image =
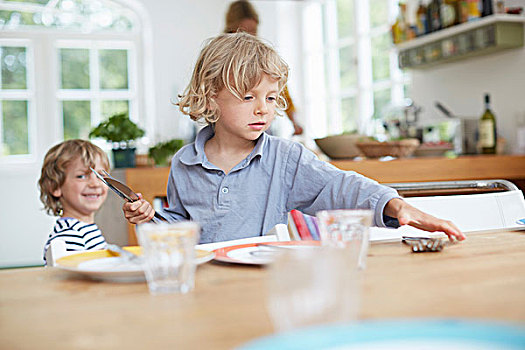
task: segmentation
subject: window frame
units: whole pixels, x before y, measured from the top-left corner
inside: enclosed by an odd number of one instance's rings
[[[62,117],[62,110],[59,106],[60,101],[58,97],[60,74],[58,70],[58,54],[55,42],[69,41],[129,42],[133,49],[133,54],[128,53],[128,79],[129,89],[134,88],[133,101],[129,104],[130,118],[146,130],[146,136],[155,135],[155,99],[153,77],[153,65],[150,59],[152,46],[151,24],[142,4],[135,0],[109,0],[109,2],[121,5],[127,16],[133,19],[134,25],[132,29],[121,32],[110,30],[103,30],[87,33],[79,31],[64,30],[54,27],[20,25],[19,27],[3,26],[1,40],[20,41],[26,41],[32,48],[32,61],[26,60],[27,64],[26,69],[33,74],[32,82],[34,89],[33,101],[28,108],[28,127],[30,131],[31,155],[11,155],[7,156],[0,154],[0,163],[5,171],[33,171],[35,166],[39,166],[47,149],[52,145],[64,140]],[[38,11],[43,6],[24,3],[0,3],[0,10]],[[92,141],[108,152],[112,146],[103,140],[95,140]]]
[[[400,70],[398,64],[397,55],[393,47],[388,51],[389,65],[389,78],[373,81],[372,44],[372,39],[390,32],[390,27],[388,23],[371,28],[369,1],[353,0],[353,18],[352,22],[353,28],[350,35],[343,37],[338,37],[337,20],[337,0],[314,0],[307,3],[303,12],[304,30],[313,25],[312,15],[306,13],[314,7],[319,7],[316,15],[322,17],[316,21],[321,22],[324,35],[322,44],[313,47],[308,41],[312,38],[308,35],[303,35],[304,54],[307,73],[311,67],[310,60],[315,54],[314,49],[321,50],[324,57],[325,76],[316,83],[307,83],[305,113],[311,136],[316,137],[322,137],[332,134],[339,134],[345,131],[343,123],[342,106],[345,99],[356,98],[356,117],[355,124],[358,132],[369,135],[375,134],[374,123],[370,123],[374,118],[374,94],[378,91],[390,88],[390,98],[393,104],[401,105],[404,101],[404,86],[410,83],[411,79],[409,74]],[[357,81],[355,85],[348,88],[342,88],[340,84],[340,50],[346,48],[352,48],[354,62],[351,67],[356,70]],[[387,0],[389,24],[397,15],[397,0]],[[312,101],[309,97],[309,91],[316,91],[317,95],[321,92],[317,85],[324,85],[325,92],[320,95],[328,97],[321,101]],[[314,112],[325,109],[326,113],[323,117],[319,118],[319,113]],[[314,103],[322,103],[324,107],[315,106]],[[306,82],[312,81],[305,77]]]
[[[0,47],[24,47],[26,51],[26,89],[0,89],[0,102],[5,100],[23,100],[27,101],[28,154],[5,155],[0,151],[0,164],[9,163],[23,163],[35,161],[36,151],[36,137],[37,133],[36,126],[36,114],[35,89],[36,85],[35,80],[35,70],[33,64],[28,64],[28,62],[34,62],[35,55],[34,44],[30,39],[12,38],[5,37],[0,39]],[[3,137],[4,133],[3,116],[3,104],[0,103],[0,147],[3,147]],[[0,79],[2,74],[0,69]]]
[[[135,122],[139,122],[139,110],[140,102],[138,101],[137,86],[136,46],[134,42],[127,40],[65,40],[57,39],[54,44],[56,72],[56,105],[57,117],[61,122],[59,126],[60,132],[63,138],[64,133],[63,126],[64,126],[62,102],[67,101],[86,100],[90,102],[91,110],[90,116],[92,126],[95,126],[102,121],[102,117],[100,108],[102,100],[125,100],[129,101],[129,118]],[[90,89],[65,89],[61,88],[61,70],[60,49],[87,49],[89,53],[90,81]],[[127,50],[128,80],[128,90],[106,89],[100,89],[99,60],[99,52],[106,49],[112,49]]]

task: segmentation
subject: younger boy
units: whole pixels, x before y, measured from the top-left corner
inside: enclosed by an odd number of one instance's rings
[[[99,172],[103,170],[109,171],[109,161],[103,150],[88,141],[76,139],[65,141],[51,148],[45,156],[38,185],[41,193],[40,198],[48,214],[56,216],[60,216],[57,220],[53,229],[49,236],[44,248],[44,262],[46,262],[46,253],[51,242],[57,238],[66,242],[66,251],[98,250],[106,248],[106,242],[100,230],[94,222],[95,213],[101,207],[107,196],[107,186],[98,179],[91,171],[90,167]]]
[[[319,159],[301,144],[265,134],[277,113],[287,107],[282,94],[288,75],[288,66],[273,48],[254,36],[245,33],[221,34],[210,40],[202,50],[194,69],[191,81],[179,102],[180,110],[196,121],[204,121],[209,125],[199,132],[194,143],[183,147],[172,159],[167,191],[169,207],[164,212],[171,220],[194,220],[202,224],[201,243],[205,243],[244,238],[261,235],[277,224],[287,222],[287,213],[294,208],[313,216],[318,210],[333,209],[373,209],[375,226],[406,224],[428,231],[441,231],[454,238],[461,240],[466,238],[453,223],[433,217],[411,206],[400,198],[396,191],[353,172],[341,170]],[[148,202],[141,200],[123,205],[124,216],[132,223],[141,223],[152,219],[154,211]]]

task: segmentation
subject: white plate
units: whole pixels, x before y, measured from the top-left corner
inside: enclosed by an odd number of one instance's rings
[[[292,349],[305,349],[362,350],[439,350],[443,349],[480,350],[517,350],[525,348],[525,329],[522,324],[491,321],[482,321],[455,319],[395,319],[391,320],[374,320],[354,322],[349,324],[321,325],[272,335],[255,340],[238,348],[240,350]]]
[[[63,270],[80,274],[94,279],[106,281],[119,282],[139,282],[145,280],[144,272],[142,266],[125,260],[117,256],[107,250],[98,250],[94,251],[88,251],[70,255],[61,258],[56,261],[56,267]],[[196,249],[196,265],[202,264],[213,259],[215,254],[212,252]],[[124,248],[137,254],[141,254],[141,248],[136,246]]]
[[[280,249],[310,249],[318,247],[321,243],[318,241],[287,241],[283,242],[250,243],[225,247],[214,250],[215,254],[215,260],[223,262],[232,263],[252,265],[263,265],[271,263]]]

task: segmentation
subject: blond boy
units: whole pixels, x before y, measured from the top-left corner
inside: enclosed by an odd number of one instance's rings
[[[44,249],[44,262],[46,258],[46,253],[52,241],[57,239],[65,242],[67,251],[77,251],[102,249],[106,248],[106,242],[100,230],[94,222],[95,214],[104,202],[107,196],[107,187],[91,172],[90,167],[94,168],[97,172],[109,171],[109,162],[106,154],[98,147],[88,141],[76,139],[65,141],[52,147],[45,156],[38,185],[41,193],[40,197],[45,209],[50,215],[59,216],[46,242]]]
[[[181,111],[196,121],[203,121],[209,125],[198,133],[195,142],[182,148],[172,159],[167,191],[169,207],[164,212],[171,220],[192,220],[200,222],[202,228],[201,243],[215,242],[262,235],[278,223],[286,223],[288,211],[295,209],[314,216],[318,210],[348,208],[372,209],[374,213],[374,224],[378,226],[411,225],[427,231],[441,231],[458,240],[466,238],[453,223],[433,217],[411,206],[400,198],[396,191],[353,172],[343,171],[319,159],[301,144],[265,134],[276,114],[287,107],[282,94],[288,75],[288,66],[271,46],[254,36],[245,33],[221,34],[208,41],[202,50],[194,69],[191,81],[178,103]],[[123,205],[124,216],[133,224],[150,220],[155,212],[148,202],[142,200]]]

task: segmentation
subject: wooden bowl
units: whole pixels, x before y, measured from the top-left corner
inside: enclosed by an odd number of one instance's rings
[[[360,155],[360,151],[356,146],[356,142],[367,137],[362,135],[356,134],[341,134],[339,135],[328,136],[323,138],[315,139],[317,146],[329,157],[333,159],[353,158]]]
[[[366,157],[371,158],[377,158],[386,156],[399,157],[399,158],[408,157],[412,155],[419,145],[420,143],[418,139],[402,139],[404,140],[383,142],[375,141],[367,141],[357,142],[356,145],[359,149]]]

